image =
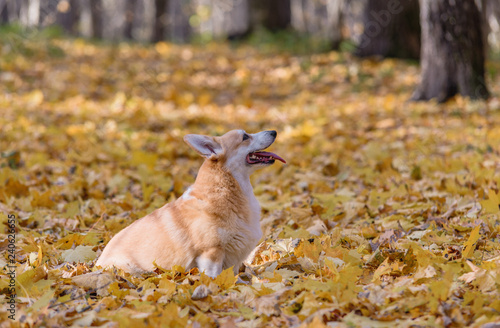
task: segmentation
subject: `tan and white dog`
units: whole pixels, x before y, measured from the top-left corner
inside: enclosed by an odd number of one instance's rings
[[[233,130],[219,137],[215,137],[191,134],[184,137],[185,142],[206,159],[199,171],[195,182],[181,197],[138,220],[115,235],[105,248],[96,265],[103,267],[114,266],[132,273],[140,273],[154,270],[154,264],[169,270],[173,265],[179,265],[187,269],[198,267],[200,271],[212,277],[217,276],[224,269],[233,267],[236,275],[242,262],[254,248],[262,235],[260,224],[260,206],[254,195],[250,180],[250,176],[255,170],[272,164],[277,160],[286,162],[276,154],[262,151],[273,143],[277,135],[276,131],[265,131],[254,134],[248,134],[242,130]]]

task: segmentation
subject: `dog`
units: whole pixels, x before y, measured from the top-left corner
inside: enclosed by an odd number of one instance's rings
[[[174,265],[182,266],[187,270],[196,267],[210,277],[216,277],[225,269],[233,267],[236,276],[242,262],[255,247],[262,236],[260,225],[260,206],[253,192],[249,176],[256,170],[273,164],[276,160],[286,163],[284,159],[274,153],[263,151],[275,141],[277,135],[276,131],[264,131],[250,135],[242,130],[233,130],[219,137],[191,134],[185,136],[184,141],[193,149],[205,158],[193,185],[186,190],[182,196],[136,221],[116,234],[104,249],[95,266],[105,268],[114,266],[125,271],[135,274],[154,271],[155,266],[169,270]]]

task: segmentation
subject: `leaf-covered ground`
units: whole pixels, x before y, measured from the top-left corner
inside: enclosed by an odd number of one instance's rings
[[[182,46],[160,43],[153,46],[129,45],[98,45],[78,40],[9,39],[1,42],[0,61],[0,202],[2,267],[9,263],[8,214],[16,217],[15,251],[16,321],[9,320],[9,269],[5,267],[0,284],[1,326],[46,327],[78,326],[253,327],[277,326],[344,327],[497,327],[500,323],[500,98],[475,103],[458,97],[444,105],[406,102],[418,82],[419,66],[398,60],[361,60],[339,52],[297,56],[271,49],[224,45]],[[113,235],[132,222],[180,195],[193,182],[202,159],[181,140],[186,133],[221,134],[236,127],[252,132],[276,128],[279,137],[271,149],[289,161],[257,172],[253,178],[254,190],[261,204],[263,240],[241,277],[250,284],[237,284],[230,270],[213,280],[195,270],[186,273],[181,268],[135,277],[118,271],[98,274],[92,263]],[[489,62],[489,86],[494,95],[500,94],[499,62]]]

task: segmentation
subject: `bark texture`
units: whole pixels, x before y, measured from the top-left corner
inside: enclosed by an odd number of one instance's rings
[[[481,16],[474,0],[421,0],[422,48],[421,60],[422,74],[421,83],[412,96],[412,100],[429,100],[435,97],[439,102],[443,102],[458,93],[473,99],[487,98],[489,94],[484,80],[484,49],[481,28]]]

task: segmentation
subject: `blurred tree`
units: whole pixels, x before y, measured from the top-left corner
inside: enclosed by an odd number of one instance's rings
[[[276,31],[285,29],[289,27],[291,21],[290,0],[254,0],[250,2],[252,18],[252,26],[261,25],[272,31]]]
[[[5,3],[1,3],[0,12],[0,22],[3,24],[8,23],[9,17],[8,11],[8,7],[6,3],[4,2]]]
[[[488,22],[488,14],[487,10],[488,2],[491,2],[491,0],[475,0],[475,2],[479,11],[480,15],[482,36],[483,40],[483,46],[485,50],[485,54],[489,53],[488,52],[488,35],[490,32],[490,30]]]
[[[102,0],[101,2],[103,7],[102,12],[102,30],[103,38],[110,40],[122,40],[124,39],[126,23],[126,9],[128,0]]]
[[[496,0],[486,0],[486,5],[483,5],[482,9],[486,17],[487,24],[483,24],[487,29],[483,31],[483,35],[485,35],[489,45],[492,49],[496,51],[500,51],[500,1]]]
[[[39,23],[40,9],[40,0],[21,0],[20,3],[21,4],[20,11],[20,21],[22,25],[30,27],[37,27]]]
[[[58,2],[56,7],[57,9],[56,23],[64,29],[67,33],[72,34],[78,34],[78,23],[80,15],[78,3],[78,0],[64,0]]]
[[[362,57],[369,56],[395,57],[404,58],[418,58],[420,54],[420,35],[419,12],[419,5],[418,0],[368,0],[363,11],[363,32],[359,40],[355,54]]]
[[[427,100],[435,98],[442,103],[457,93],[475,99],[488,97],[489,93],[485,83],[484,54],[483,40],[481,32],[481,16],[474,0],[421,0],[422,50],[421,66],[422,70],[420,84],[412,96],[412,100]]]
[[[155,6],[155,17],[153,37],[153,42],[161,41],[165,39],[165,28],[167,20],[167,11],[169,0],[154,0]]]
[[[128,0],[126,1],[125,14],[125,23],[124,34],[125,38],[129,39],[133,39],[133,26],[137,1],[138,0]]]
[[[373,56],[419,57],[420,37],[419,6],[417,0],[200,0],[0,0],[0,24],[13,23],[33,27],[44,27],[54,24],[59,24],[70,33],[89,37],[119,40],[124,38],[142,41],[150,40],[154,41],[165,40],[185,42],[190,40],[191,35],[198,34],[204,39],[219,38],[233,38],[247,35],[254,26],[263,26],[272,31],[284,29],[290,26],[302,33],[331,42],[333,46],[338,45],[342,38],[353,40],[357,47],[356,54],[360,56]],[[496,50],[500,49],[500,0],[474,0],[481,14],[484,47],[488,44]]]
[[[248,0],[194,0],[195,12],[196,13],[193,25],[202,36],[207,36],[215,38],[227,38],[232,39],[244,36],[250,31],[250,17]]]
[[[90,0],[91,21],[92,23],[92,36],[95,38],[102,38],[103,34],[102,15],[103,8],[101,0]]]
[[[56,20],[63,18],[60,14],[60,9],[65,9],[70,10],[71,2],[67,2],[63,4],[65,8],[58,7],[60,0],[46,0],[40,2],[39,15],[39,21],[38,26],[43,27],[60,23]],[[66,22],[67,26],[73,26],[73,24],[69,24]],[[75,28],[72,32],[78,32],[75,26]]]
[[[0,19],[1,23],[3,24],[15,22],[18,18],[19,14],[20,6],[19,2],[16,2],[12,0],[0,0],[0,14],[1,12]]]
[[[332,48],[337,48],[342,39],[341,26],[342,28],[342,8],[345,0],[291,0],[291,4],[290,8],[291,12],[291,26],[298,31],[327,40],[332,43]]]
[[[169,13],[168,32],[168,39],[177,42],[189,42],[192,32],[191,26],[189,22],[189,18],[193,15],[192,4],[190,0],[169,0],[169,6],[167,10]]]

